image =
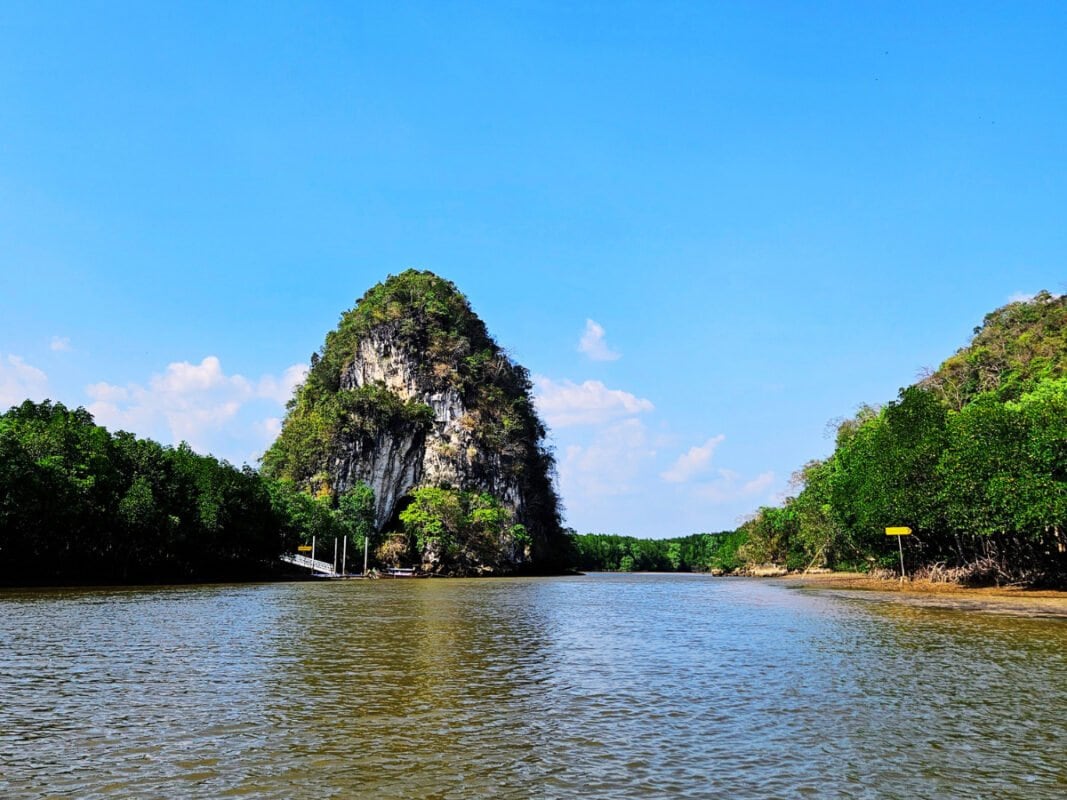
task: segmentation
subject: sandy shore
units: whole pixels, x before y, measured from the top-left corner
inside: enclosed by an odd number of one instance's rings
[[[841,590],[867,593],[871,599],[881,599],[923,606],[973,610],[1024,616],[1067,617],[1067,590],[1036,590],[1017,587],[987,587],[975,588],[925,581],[906,581],[877,579],[861,573],[827,573],[825,574],[792,575],[771,579],[792,587],[813,590]]]

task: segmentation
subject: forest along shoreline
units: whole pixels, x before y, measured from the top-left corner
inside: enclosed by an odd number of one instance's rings
[[[766,579],[792,589],[819,591],[845,592],[871,598],[922,606],[1003,613],[1016,615],[1067,618],[1067,590],[1049,589],[1036,589],[1023,586],[967,586],[951,582],[939,582],[922,579],[911,579],[901,582],[899,578],[885,578],[857,572],[829,572],[825,573],[800,573]]]

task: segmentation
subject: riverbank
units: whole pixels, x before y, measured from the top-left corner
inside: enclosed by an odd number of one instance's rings
[[[888,600],[923,606],[974,610],[1026,616],[1067,617],[1067,590],[1031,589],[1013,586],[989,587],[970,587],[949,583],[940,583],[923,580],[907,580],[874,578],[865,573],[796,574],[770,579],[795,589],[842,591],[861,593],[872,599]]]

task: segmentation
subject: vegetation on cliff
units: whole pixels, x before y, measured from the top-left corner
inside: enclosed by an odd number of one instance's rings
[[[1015,400],[1048,381],[1067,376],[1067,295],[1054,296],[1046,291],[1025,302],[1013,302],[986,315],[981,326],[975,328],[972,342],[942,363],[938,369],[921,380],[919,386],[933,391],[946,407],[956,411],[983,395],[1003,402]]]
[[[338,506],[350,476],[336,473],[339,453],[373,454],[404,438],[419,440],[433,435],[436,416],[427,399],[449,391],[459,398],[470,453],[450,453],[448,444],[440,450],[447,457],[470,461],[466,485],[429,485],[410,488],[439,492],[433,495],[411,491],[391,521],[401,529],[378,531],[379,557],[385,562],[428,556],[443,563],[489,557],[492,550],[533,543],[540,561],[547,562],[566,544],[560,530],[558,501],[552,481],[554,461],[544,444],[545,430],[534,409],[530,375],[502,351],[454,284],[429,272],[409,270],[371,288],[341,320],[312,359],[309,374],[291,402],[279,437],[262,459],[266,476]],[[366,340],[402,360],[418,379],[419,396],[402,397],[382,383],[355,385],[350,372]],[[486,492],[486,486],[504,483],[516,487],[522,507]],[[398,552],[397,533],[410,545],[405,552]],[[491,508],[499,520],[486,521]]]

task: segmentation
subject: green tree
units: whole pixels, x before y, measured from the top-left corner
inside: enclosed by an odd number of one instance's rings
[[[465,525],[465,513],[461,497],[459,492],[438,487],[426,486],[415,490],[412,494],[412,501],[400,514],[400,519],[406,532],[414,537],[418,550],[423,551],[430,544],[439,546],[444,554],[454,552],[458,540],[464,531]]]
[[[282,521],[275,515],[261,477],[250,469],[238,470],[222,461],[193,453],[186,445],[171,449],[122,431],[114,435],[96,424],[86,410],[47,403],[24,403],[0,416],[0,581],[21,583],[27,580],[67,583],[208,579],[270,573],[283,546]]]
[[[363,549],[365,541],[371,542],[376,531],[375,522],[375,496],[372,488],[363,482],[359,482],[340,496],[338,504],[338,509],[345,532],[357,549]]]
[[[955,548],[962,562],[977,556],[996,558],[1005,574],[1018,567],[1040,572],[1063,572],[1067,537],[1063,536],[1067,512],[1067,379],[1060,378],[1039,383],[1035,390],[1021,396],[1017,401],[1001,403],[991,394],[980,397],[950,417],[950,441],[939,466],[943,484],[941,499],[954,532]]]
[[[855,547],[847,530],[834,513],[832,498],[833,481],[837,465],[836,459],[832,456],[824,460],[810,462],[793,475],[792,482],[800,491],[790,503],[797,516],[794,550],[802,554],[808,565],[824,565],[839,562],[842,558],[855,555]]]
[[[784,508],[772,507],[761,507],[752,519],[744,524],[748,539],[741,549],[741,555],[744,560],[753,564],[775,563],[796,567],[802,558],[794,558],[794,542],[798,529],[798,517],[795,510],[788,506]]]

